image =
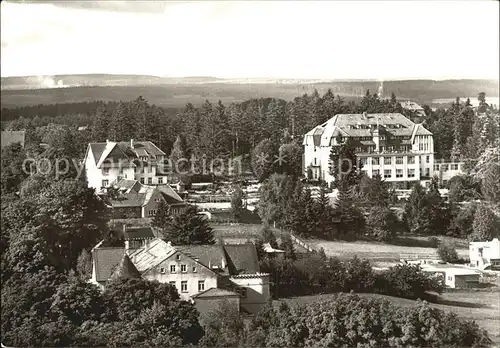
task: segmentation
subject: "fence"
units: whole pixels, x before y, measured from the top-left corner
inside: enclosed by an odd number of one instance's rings
[[[290,234],[292,241],[305,249],[310,252],[312,252],[316,251],[314,248],[294,235],[291,232]]]

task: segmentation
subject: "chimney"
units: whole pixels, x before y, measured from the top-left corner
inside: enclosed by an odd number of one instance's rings
[[[106,139],[106,143],[109,143],[109,139]]]
[[[130,146],[133,150],[134,148],[134,139],[130,139]]]

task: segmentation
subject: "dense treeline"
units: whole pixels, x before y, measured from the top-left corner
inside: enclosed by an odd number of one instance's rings
[[[452,312],[448,313],[431,307],[425,302],[421,302],[415,307],[403,308],[392,305],[388,300],[361,297],[353,294],[339,294],[328,299],[292,306],[284,302],[277,306],[268,306],[253,319],[248,327],[244,326],[242,319],[235,316],[228,306],[222,305],[207,322],[203,345],[211,347],[372,347],[473,347],[487,347],[491,342],[485,330],[481,329],[475,322],[462,319]]]

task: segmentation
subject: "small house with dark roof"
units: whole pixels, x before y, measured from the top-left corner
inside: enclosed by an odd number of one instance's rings
[[[196,309],[201,313],[207,313],[211,312],[216,309],[220,308],[220,305],[227,304],[237,309],[241,308],[240,307],[240,294],[228,290],[217,288],[211,288],[192,296]]]
[[[144,185],[136,180],[129,180],[123,179],[112,184],[117,192],[112,198],[105,195],[101,195],[107,202],[109,207],[113,209],[113,217],[116,219],[139,218],[151,218],[155,216],[158,210],[158,204],[162,201],[166,202],[170,207],[170,211],[174,214],[185,208],[186,204],[172,188],[167,184],[159,186],[152,186]]]
[[[130,250],[130,244],[120,252],[111,248],[101,248],[97,246],[93,251],[93,280],[97,282],[107,281],[113,273],[113,265],[117,265],[122,259],[123,253],[127,253],[129,258],[143,278],[171,284],[176,287],[182,299],[196,302],[198,294],[203,293],[209,289],[216,289],[205,295],[205,299],[198,298],[198,301],[205,301],[209,296],[234,298],[234,293],[238,294],[241,309],[250,313],[256,313],[262,306],[266,304],[270,296],[269,285],[269,274],[261,273],[255,245],[251,243],[239,244],[223,244],[174,246],[158,238],[147,241],[140,249]]]

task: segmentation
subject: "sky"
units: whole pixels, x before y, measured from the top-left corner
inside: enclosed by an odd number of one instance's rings
[[[455,1],[442,1],[240,1],[143,2],[115,1],[36,1],[1,1],[1,76],[15,76],[105,73],[165,76],[207,76],[227,78],[365,79],[398,79],[499,78],[499,1]]]

